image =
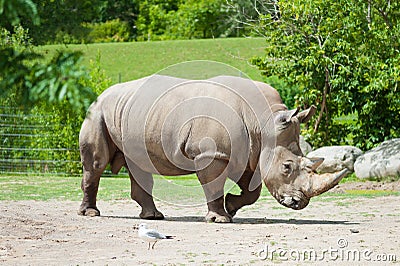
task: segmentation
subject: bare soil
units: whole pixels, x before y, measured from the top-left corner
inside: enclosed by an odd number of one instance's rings
[[[170,265],[190,264],[195,265],[266,265],[272,262],[297,265],[310,264],[339,264],[364,265],[368,263],[383,265],[394,262],[400,263],[400,196],[381,196],[377,197],[320,197],[312,200],[309,206],[299,212],[282,207],[273,198],[261,198],[254,204],[239,211],[232,224],[222,224],[204,223],[203,218],[206,213],[206,206],[180,207],[156,201],[158,207],[167,217],[163,221],[144,221],[138,218],[140,209],[135,202],[129,200],[103,201],[98,202],[98,206],[102,213],[101,217],[83,217],[76,214],[80,202],[62,201],[0,201],[0,265],[137,265],[141,264]],[[147,222],[148,226],[166,234],[176,236],[171,240],[165,240],[158,242],[153,250],[147,250],[147,244],[137,237],[137,231],[132,227],[143,222]],[[345,184],[336,189],[349,189],[345,186],[358,186]]]
[[[346,190],[376,190],[381,191],[379,190],[386,191],[400,191],[400,180],[396,180],[398,181],[388,182],[367,181],[363,182],[350,182],[337,185],[337,186],[330,190],[332,192],[344,193]]]

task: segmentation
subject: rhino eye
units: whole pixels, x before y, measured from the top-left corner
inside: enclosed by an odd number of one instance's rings
[[[287,117],[285,116],[280,116],[279,118],[279,122],[282,123],[287,123],[288,121]]]
[[[281,116],[280,118],[279,116],[279,123],[283,126],[287,126],[291,121],[292,120],[288,119],[289,118],[285,116]]]
[[[281,127],[286,128],[291,122],[291,118],[289,117],[285,114],[281,114],[277,116],[275,120],[276,125],[280,126]]]
[[[284,162],[282,165],[282,173],[284,173],[286,175],[290,175],[292,172],[293,171],[292,164],[291,162]]]

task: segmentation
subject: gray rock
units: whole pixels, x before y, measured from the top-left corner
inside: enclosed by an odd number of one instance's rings
[[[354,166],[356,176],[359,178],[386,177],[395,177],[400,176],[400,138],[384,141],[378,146],[372,150],[368,151],[363,155],[357,158],[356,162]]]
[[[305,141],[304,137],[300,135],[299,144],[300,144],[300,148],[304,155],[306,155],[310,152],[312,151],[312,147],[309,143]]]
[[[352,172],[354,171],[354,163],[358,157],[362,155],[362,151],[356,147],[350,146],[326,146],[328,147],[323,147],[311,152],[306,156],[310,158],[315,157],[320,157],[324,158],[324,162],[316,170],[323,173],[331,173],[336,172],[342,170],[346,168]]]

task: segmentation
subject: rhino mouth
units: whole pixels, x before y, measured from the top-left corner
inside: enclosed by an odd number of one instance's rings
[[[309,198],[308,198],[301,192],[298,193],[303,195],[286,195],[282,196],[279,200],[279,203],[284,206],[295,210],[300,210],[304,208],[308,205],[309,201]]]

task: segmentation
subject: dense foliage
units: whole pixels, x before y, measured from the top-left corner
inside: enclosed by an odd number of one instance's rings
[[[86,69],[80,63],[81,59],[81,54],[77,52],[59,52],[48,62],[43,63],[40,55],[33,51],[29,37],[27,33],[21,26],[14,28],[14,35],[3,28],[0,33],[0,57],[4,58],[0,63],[0,97],[7,97],[11,94],[15,95],[17,103],[27,106],[44,101],[50,103],[68,103],[74,110],[85,110],[96,97],[91,88],[85,85],[82,81],[89,78]]]
[[[3,138],[1,143],[0,156],[3,160],[9,161],[10,171],[17,172],[21,171],[52,172],[75,174],[80,171],[78,143],[79,130],[85,116],[87,107],[96,96],[106,88],[110,86],[111,82],[100,68],[99,59],[91,63],[90,69],[82,67],[80,63],[81,57],[76,53],[57,53],[50,62],[44,64],[28,60],[30,55],[39,56],[31,51],[30,39],[22,28],[18,27],[13,35],[3,30],[1,41],[7,40],[5,51],[11,51],[19,56],[8,56],[6,61],[2,62],[1,67],[3,71],[0,80],[1,91],[0,96],[0,109],[2,116],[0,128],[0,134]],[[0,49],[1,53],[5,49]]]
[[[182,39],[239,36],[250,33],[251,28],[244,23],[245,19],[258,17],[258,13],[254,9],[253,5],[247,1],[241,0],[202,0],[198,1],[190,0],[147,0],[143,1],[131,0],[57,0],[53,1],[37,0],[3,0],[6,14],[11,14],[16,20],[11,23],[7,16],[0,19],[0,26],[6,27],[9,31],[13,31],[12,24],[21,23],[24,28],[28,28],[35,44],[108,42],[113,41]],[[38,20],[31,19],[34,14],[40,17],[40,25]],[[14,14],[15,10],[19,10],[19,14]]]
[[[258,26],[263,28],[267,40],[266,56],[253,61],[267,76],[275,75],[297,89],[297,103],[305,108],[313,104],[318,105],[319,115],[315,117],[313,126],[307,129],[308,136],[316,146],[322,145],[350,143],[366,149],[386,139],[400,136],[400,95],[399,91],[400,75],[400,2],[387,0],[334,0],[319,0],[303,2],[283,1],[271,3],[271,12],[263,17]]]
[[[206,0],[196,1],[192,0],[180,1],[170,1],[148,0],[140,3],[139,15],[137,23],[139,38],[143,40],[150,39],[178,39],[207,38],[231,35],[230,28],[227,24],[230,11],[229,6],[226,6],[225,1],[217,0]]]

